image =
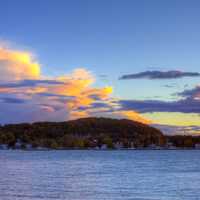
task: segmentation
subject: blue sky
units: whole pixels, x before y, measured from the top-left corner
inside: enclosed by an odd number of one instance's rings
[[[41,62],[44,66],[44,73],[54,73],[67,70],[79,66],[85,66],[99,74],[111,73],[117,76],[121,73],[127,73],[141,71],[151,68],[162,69],[171,69],[192,70],[197,71],[199,66],[199,44],[200,40],[199,35],[200,30],[199,25],[199,10],[200,2],[195,0],[191,1],[177,0],[162,1],[156,0],[149,1],[142,0],[138,1],[134,0],[117,1],[107,0],[72,0],[74,1],[64,0],[54,1],[44,0],[26,1],[28,0],[11,1],[1,1],[0,23],[1,25],[1,38],[34,50],[39,57]]]
[[[43,70],[45,74],[57,74],[69,71],[74,68],[83,66],[91,70],[96,74],[104,74],[108,75],[110,79],[114,79],[123,73],[132,73],[149,69],[167,70],[173,69],[198,71],[200,62],[199,59],[200,46],[198,45],[200,41],[199,34],[200,30],[199,25],[199,1],[186,1],[182,0],[178,1],[174,0],[164,1],[155,0],[151,1],[145,0],[138,1],[134,0],[117,1],[107,0],[96,1],[90,0],[79,0],[71,1],[67,0],[51,1],[47,0],[25,1],[21,0],[17,1],[6,1],[1,1],[1,10],[0,14],[1,34],[1,39],[11,41],[17,45],[34,50],[43,66]]]
[[[117,80],[122,74],[132,74],[150,70],[166,71],[173,70],[195,72],[199,72],[200,60],[200,27],[199,22],[200,14],[199,10],[200,6],[200,2],[196,0],[189,1],[183,0],[170,0],[166,1],[156,0],[57,0],[22,0],[16,1],[8,0],[6,1],[0,0],[0,40],[4,43],[8,43],[13,48],[28,51],[35,54],[39,63],[40,63],[43,76],[58,76],[62,74],[68,74],[76,68],[84,68],[91,72],[95,75],[97,80],[94,85],[98,87],[103,87],[110,84],[113,87],[114,97],[133,100],[165,100],[172,101],[180,99],[175,93],[196,87],[199,83],[199,77],[187,77],[182,79],[166,80],[150,80],[146,79],[132,80]],[[164,87],[167,85],[173,85],[173,87]],[[102,75],[107,76],[102,78]]]

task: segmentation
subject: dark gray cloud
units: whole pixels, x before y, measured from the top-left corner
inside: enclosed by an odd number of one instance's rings
[[[187,99],[176,101],[169,102],[165,101],[151,100],[121,100],[119,101],[119,105],[120,105],[122,110],[135,110],[141,113],[154,112],[173,112],[192,113],[200,113],[200,101],[191,98],[187,98]]]
[[[109,112],[113,111],[112,105],[111,107],[108,103],[100,102],[96,102],[94,103],[90,104],[92,105],[86,106],[82,106],[78,107],[78,110],[82,110],[83,111],[89,109],[97,109],[101,108],[104,109],[108,109]]]
[[[4,97],[0,98],[0,100],[4,103],[18,104],[22,104],[26,102],[26,100],[12,97],[13,98],[9,97]]]
[[[132,110],[136,111],[140,113],[157,112],[172,112],[191,113],[195,113],[200,114],[200,86],[198,86],[194,88],[189,90],[189,89],[177,94],[179,97],[183,97],[183,99],[172,101],[152,100],[122,100],[112,102],[118,104],[120,108],[118,109],[123,110]]]
[[[88,97],[98,101],[99,100],[101,100],[101,97],[100,96],[96,94],[91,94],[93,95],[89,95]]]
[[[135,79],[143,79],[141,78],[148,79],[175,79],[185,77],[196,77],[200,76],[200,73],[196,72],[184,72],[176,70],[172,70],[170,71],[147,71],[133,74],[129,74],[123,75],[119,78],[120,80]]]
[[[198,86],[192,89],[185,90],[182,92],[177,94],[180,96],[188,98],[198,98],[196,97],[200,98],[200,86]]]
[[[54,85],[63,84],[63,82],[52,80],[21,80],[23,81],[11,82],[13,83],[0,84],[0,88],[13,88],[28,87],[34,87],[38,85]]]
[[[75,97],[76,96],[63,95],[52,93],[44,92],[40,92],[42,93],[37,93],[38,96],[51,97],[55,97],[63,99],[74,99]]]

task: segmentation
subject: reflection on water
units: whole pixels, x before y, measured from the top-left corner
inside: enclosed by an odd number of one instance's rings
[[[200,151],[107,151],[75,151],[0,151],[0,200],[39,200],[43,199],[47,200],[51,199],[62,200],[134,200],[200,200]]]

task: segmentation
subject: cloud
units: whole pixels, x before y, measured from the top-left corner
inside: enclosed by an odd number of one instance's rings
[[[74,69],[71,73],[49,78],[40,73],[41,67],[38,61],[36,61],[30,52],[24,52],[1,47],[0,50],[0,117],[0,123],[32,121],[44,121],[48,120],[53,121],[58,121],[90,116],[102,116],[109,115],[118,118],[127,118],[145,123],[150,123],[141,115],[134,111],[123,111],[118,109],[118,104],[113,103],[114,98],[112,96],[113,89],[109,86],[101,87],[94,87],[95,77],[91,72],[83,68]]]
[[[200,90],[199,86],[195,87],[195,88],[178,93],[176,94],[180,97],[179,100],[173,101],[151,100],[128,100],[120,99],[115,101],[115,103],[120,107],[117,109],[123,111],[121,112],[130,111],[134,111],[147,118],[147,119],[151,119],[151,124],[155,123],[162,124],[175,125],[184,126],[199,125],[200,121]]]
[[[70,73],[54,77],[50,77],[44,76],[41,72],[41,66],[32,53],[25,51],[21,51],[8,48],[0,47],[0,123],[8,123],[40,121],[60,121],[91,116],[100,116],[118,118],[126,118],[148,124],[155,123],[154,119],[163,124],[171,124],[180,124],[180,127],[165,126],[162,130],[175,131],[180,134],[187,130],[181,125],[194,125],[199,124],[200,104],[200,85],[192,89],[188,89],[188,84],[184,85],[185,91],[177,93],[179,99],[175,101],[167,101],[155,100],[156,96],[151,100],[131,100],[117,99],[112,96],[113,88],[109,86],[99,87],[94,86],[96,79],[93,73],[84,68],[77,68]],[[138,79],[142,78],[151,79],[175,79],[185,77],[199,77],[200,73],[196,72],[166,71],[167,72],[157,71],[148,71],[135,74],[124,75],[119,79]],[[190,129],[187,129],[190,133],[196,133],[200,130],[198,126],[190,126]],[[174,84],[167,84],[163,86],[169,88],[177,86]],[[172,118],[166,120],[165,113],[171,114]],[[189,116],[184,118],[187,123],[182,123],[182,114]],[[179,119],[173,121],[174,116]],[[100,78],[107,78],[104,75]],[[152,116],[155,112],[156,116]]]
[[[183,99],[185,100],[172,101],[168,101],[148,100],[120,100],[119,103],[121,105],[121,109],[124,110],[132,110],[130,109],[136,110],[136,111],[141,113],[154,112],[173,112],[192,113],[200,113],[200,102],[199,100],[191,99]]]
[[[119,78],[120,80],[135,79],[167,79],[174,79],[186,77],[196,77],[200,76],[200,73],[196,72],[184,72],[176,70],[173,70],[169,71],[148,71],[132,74],[123,75]]]
[[[195,88],[191,89],[185,90],[182,92],[181,92],[177,94],[183,97],[191,99],[200,100],[200,86],[196,86]]]
[[[120,111],[116,111],[112,113],[115,115],[117,115],[121,118],[125,118],[123,117],[130,119],[134,121],[138,121],[144,123],[144,124],[148,124],[152,123],[152,121],[146,118],[139,113],[135,111],[131,110],[124,110]]]
[[[166,135],[194,135],[199,136],[200,134],[200,126],[175,126],[165,125],[161,125],[155,124],[157,125],[152,125],[155,127],[159,129]]]
[[[15,98],[3,97],[5,98],[0,98],[0,101],[4,103],[20,104],[27,102],[23,99]]]
[[[34,87],[40,85],[52,85],[63,84],[63,82],[54,80],[23,80],[19,81],[11,82],[8,83],[0,84],[0,89],[3,89],[8,88],[6,89],[12,88],[27,87]]]
[[[40,67],[39,63],[34,60],[34,57],[31,53],[23,51],[12,50],[8,48],[2,47],[0,47],[0,72],[1,76],[0,77],[0,81],[8,81],[28,79],[38,79],[40,76]]]

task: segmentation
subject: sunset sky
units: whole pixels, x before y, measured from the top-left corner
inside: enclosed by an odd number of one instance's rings
[[[153,125],[160,128],[167,134],[200,134],[200,27],[199,23],[200,15],[199,11],[200,1],[172,0],[165,1],[157,0],[61,0],[39,0],[31,1],[25,0],[13,1],[9,0],[5,1],[0,0],[0,124],[42,121],[61,121],[91,116],[99,116],[130,119]]]

